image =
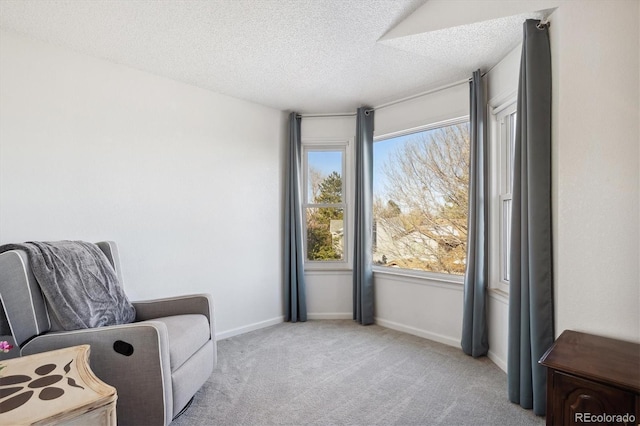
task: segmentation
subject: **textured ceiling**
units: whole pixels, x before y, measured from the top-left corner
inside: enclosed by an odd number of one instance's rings
[[[489,69],[521,41],[523,19],[530,17],[546,17],[546,12],[525,14],[477,23],[389,38],[382,38],[424,5],[424,0],[0,0],[0,29],[16,33],[221,93],[282,110],[294,110],[305,113],[348,112],[361,105],[376,105],[465,78],[476,68]]]

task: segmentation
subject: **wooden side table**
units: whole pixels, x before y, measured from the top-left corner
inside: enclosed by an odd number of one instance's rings
[[[16,358],[0,362],[6,367],[0,371],[0,425],[48,425],[63,422],[67,425],[116,425],[116,405],[117,395],[116,390],[98,379],[90,369],[88,361],[90,349],[88,344]]]
[[[565,330],[539,362],[547,368],[547,404],[546,425],[571,425],[602,424],[635,425],[640,423],[640,344],[622,341],[569,330]]]

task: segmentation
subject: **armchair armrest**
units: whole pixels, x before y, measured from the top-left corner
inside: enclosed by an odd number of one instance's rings
[[[91,349],[89,361],[93,372],[103,381],[115,387],[118,393],[117,411],[119,419],[127,419],[134,424],[166,425],[171,421],[174,414],[172,404],[173,396],[167,328],[163,322],[147,321],[140,323],[136,323],[70,331],[52,332],[35,337],[21,348],[21,354],[26,355],[84,344],[90,345]],[[131,344],[132,350],[127,353],[117,352],[114,344],[119,341]]]
[[[211,330],[211,339],[215,341],[215,325],[213,300],[209,294],[194,294],[174,297],[132,302],[136,310],[136,321],[144,321],[162,317],[178,315],[193,314],[201,314],[208,318]]]

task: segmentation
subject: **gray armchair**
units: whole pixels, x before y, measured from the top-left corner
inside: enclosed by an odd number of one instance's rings
[[[25,251],[13,250],[0,254],[0,297],[15,341],[22,356],[82,344],[91,345],[90,365],[98,378],[118,389],[117,416],[119,425],[167,425],[181,411],[210,376],[216,364],[216,344],[215,340],[213,306],[210,296],[205,294],[137,302],[132,302],[136,309],[136,319],[134,323],[70,331],[61,331],[48,313],[47,304],[31,271]],[[123,284],[117,248],[114,242],[96,243],[106,255]]]

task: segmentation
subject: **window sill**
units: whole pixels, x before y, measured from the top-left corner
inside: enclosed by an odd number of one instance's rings
[[[396,268],[373,267],[373,271],[374,275],[399,278],[422,285],[433,285],[447,287],[457,287],[462,288],[464,284],[464,276],[458,275],[451,275],[436,273],[416,271]],[[350,266],[324,265],[320,266],[316,265],[313,267],[306,267],[304,271],[305,275],[339,275],[352,274],[353,270]],[[508,294],[500,290],[492,289],[489,291],[496,291],[504,295],[505,300],[508,300]]]
[[[464,282],[464,277],[460,275],[450,275],[438,273],[417,271],[396,268],[380,267],[373,267],[374,275],[385,276],[392,278],[400,278],[404,280],[418,284],[446,287],[450,288],[454,287],[462,289]]]
[[[307,275],[347,275],[345,274],[351,275],[353,271],[350,267],[341,267],[335,266],[337,267],[311,268],[305,268],[304,272],[306,276]]]

